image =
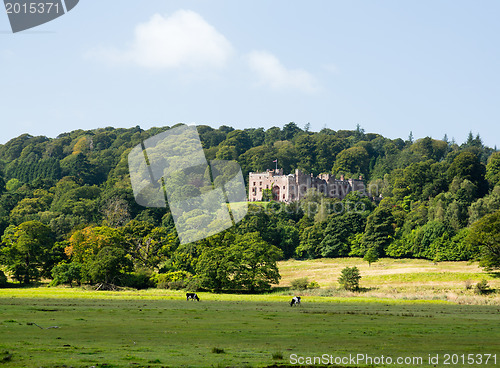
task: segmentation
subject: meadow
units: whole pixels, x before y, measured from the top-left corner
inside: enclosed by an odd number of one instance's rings
[[[340,296],[368,298],[366,297],[383,298],[433,300],[445,300],[460,304],[485,304],[500,305],[500,293],[494,292],[487,295],[477,295],[474,291],[474,286],[483,279],[486,279],[492,290],[500,290],[500,273],[496,272],[489,273],[480,268],[477,262],[443,262],[435,263],[429,260],[417,259],[397,259],[383,258],[371,265],[359,258],[339,258],[331,259],[320,259],[299,261],[295,260],[282,261],[278,264],[281,276],[280,286],[284,287],[289,286],[292,280],[299,278],[307,277],[309,281],[315,281],[322,287],[317,290],[305,291],[306,295]],[[337,280],[343,267],[358,267],[362,277],[359,285],[365,290],[361,293],[355,293],[339,290]]]
[[[441,292],[463,288],[464,277],[488,277],[493,286],[498,282],[494,275],[485,275],[476,269],[477,265],[464,263],[435,265],[402,260],[383,260],[370,266],[355,259],[340,260],[288,261],[280,263],[283,288],[296,277],[307,277],[320,283],[321,288],[309,291],[291,291],[284,288],[268,294],[255,295],[198,293],[201,302],[185,301],[184,292],[154,289],[140,291],[128,290],[115,292],[63,287],[51,288],[45,287],[0,289],[0,367],[290,367],[291,357],[321,357],[324,353],[336,359],[359,355],[371,358],[390,357],[395,362],[397,358],[422,359],[418,364],[368,364],[363,360],[328,366],[347,367],[417,366],[424,367],[493,367],[500,364],[500,306],[495,303],[496,295],[489,295],[481,302],[461,303],[443,298],[432,298],[432,286]],[[339,269],[358,261],[363,277],[360,284],[367,290],[359,294],[337,291],[335,282]],[[419,297],[402,296],[404,288],[411,290],[419,285],[427,291]],[[290,294],[302,294],[302,306],[290,308]],[[400,292],[392,294],[383,288],[388,285]],[[427,276],[428,267],[441,267]],[[487,354],[497,354],[486,362]],[[457,276],[455,281],[447,272]],[[439,360],[429,362],[429,357]]]

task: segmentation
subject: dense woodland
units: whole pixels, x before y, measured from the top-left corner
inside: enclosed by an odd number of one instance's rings
[[[377,134],[366,133],[358,126],[356,130],[322,130],[317,133],[290,123],[281,128],[236,130],[225,125],[215,129],[208,126],[197,126],[207,159],[238,160],[247,181],[249,173],[273,168],[275,158],[286,174],[298,168],[307,173],[331,173],[337,176],[356,177],[362,174],[368,189],[367,197],[352,192],[342,201],[326,198],[311,190],[303,201],[287,205],[282,203],[251,204],[248,215],[233,228],[202,241],[180,245],[168,209],[140,207],[134,200],[129,177],[127,157],[131,149],[144,140],[169,128],[165,127],[142,130],[139,126],[129,129],[104,128],[89,131],[79,130],[62,134],[55,139],[22,135],[0,146],[0,250],[0,285],[7,283],[4,273],[23,284],[50,278],[53,285],[67,283],[112,284],[135,287],[160,287],[214,290],[264,290],[280,280],[276,263],[279,259],[359,256],[372,263],[380,257],[423,258],[435,261],[478,260],[488,270],[500,269],[500,151],[482,145],[481,137],[470,134],[466,142],[459,144],[445,136],[441,141],[428,137],[414,141],[411,134],[407,139],[389,139]]]

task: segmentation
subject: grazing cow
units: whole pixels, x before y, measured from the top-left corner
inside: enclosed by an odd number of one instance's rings
[[[200,300],[196,293],[186,293],[186,297],[188,302],[191,298],[191,300],[195,300],[200,301]]]
[[[296,297],[293,297],[290,303],[290,306],[294,307],[292,306],[296,305],[300,305],[301,301],[301,297],[294,296]]]

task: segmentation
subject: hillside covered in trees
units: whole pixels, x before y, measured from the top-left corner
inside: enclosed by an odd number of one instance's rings
[[[360,129],[312,132],[290,123],[281,128],[236,130],[225,125],[216,129],[201,125],[198,129],[207,159],[237,160],[241,166],[246,181],[249,173],[273,168],[274,159],[287,174],[297,168],[312,174],[329,173],[351,177],[363,175],[369,192],[367,198],[351,192],[343,201],[325,198],[312,191],[300,202],[288,204],[271,202],[267,205],[250,205],[249,214],[235,227],[202,241],[179,245],[171,214],[165,209],[140,207],[134,200],[129,177],[127,158],[131,149],[146,139],[168,129],[168,127],[143,130],[139,127],[128,129],[105,128],[88,131],[80,130],[62,134],[55,139],[22,135],[0,146],[0,283],[5,283],[2,270],[18,281],[28,283],[43,278],[54,279],[53,284],[78,282],[109,283],[139,287],[152,286],[216,290],[263,290],[280,280],[276,264],[277,259],[360,256],[371,262],[380,257],[412,257],[443,261],[478,259],[486,269],[500,269],[500,152],[483,145],[479,136],[472,135],[462,144],[442,139],[389,139]]]

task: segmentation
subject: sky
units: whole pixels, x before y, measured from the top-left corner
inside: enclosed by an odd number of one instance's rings
[[[302,128],[309,123],[313,132],[325,128],[354,130],[358,124],[367,132],[378,133],[390,138],[407,138],[411,130],[415,138],[430,137],[440,140],[445,134],[462,144],[470,131],[481,136],[486,145],[493,147],[500,144],[500,2],[491,0],[476,2],[451,0],[410,2],[395,0],[378,1],[208,0],[169,1],[165,0],[81,0],[77,6],[62,17],[33,29],[13,34],[5,12],[0,11],[0,145],[24,133],[54,137],[70,130],[140,126],[144,129],[180,123],[243,128],[282,126],[292,121]]]

